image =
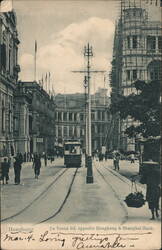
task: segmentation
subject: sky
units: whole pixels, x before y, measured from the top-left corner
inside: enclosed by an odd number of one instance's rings
[[[52,85],[56,93],[69,93],[84,92],[84,88],[83,84],[84,78],[84,73],[73,73],[72,71],[86,70],[86,59],[83,54],[85,45],[89,42],[93,49],[93,56],[91,59],[91,70],[105,70],[107,73],[101,73],[91,74],[91,93],[95,92],[98,87],[107,87],[110,94],[109,79],[108,75],[111,69],[112,51],[115,25],[120,9],[120,0],[61,0],[13,0],[13,6],[17,16],[17,25],[20,43],[19,48],[19,62],[21,69],[19,79],[23,81],[34,81],[34,53],[35,41],[37,41],[37,73],[36,77],[37,81],[43,78],[45,83],[45,75],[50,73],[50,87],[48,84],[48,88],[52,89]]]

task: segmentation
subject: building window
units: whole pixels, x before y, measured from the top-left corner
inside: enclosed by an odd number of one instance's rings
[[[82,128],[80,128],[80,137],[84,136],[84,129]]]
[[[137,78],[137,70],[133,70],[133,80],[136,80]]]
[[[9,66],[8,64],[9,68],[8,66],[9,72],[10,74],[11,70],[11,49],[9,49],[9,60],[8,58],[9,62],[8,60]]]
[[[132,38],[132,46],[133,48],[137,48],[137,36],[135,34]]]
[[[61,121],[61,112],[58,112],[58,121]]]
[[[74,136],[77,137],[77,129],[78,128],[74,127]]]
[[[73,135],[73,131],[71,125],[69,128],[69,137],[72,137]]]
[[[105,130],[105,125],[103,123],[102,128],[102,133],[104,137],[106,131]]]
[[[110,115],[109,111],[105,112],[107,113],[107,120],[110,120]]]
[[[3,69],[6,70],[6,46],[7,45],[3,44],[1,46],[1,64]]]
[[[58,112],[55,112],[55,119],[57,122],[58,118]]]
[[[102,119],[104,122],[105,118],[105,111],[103,111],[102,114]]]
[[[160,80],[160,71],[156,68],[155,68],[151,70],[150,73],[150,79],[153,80]]]
[[[130,36],[127,36],[127,48],[130,49],[131,47],[131,40]]]
[[[161,80],[162,78],[162,73],[161,69],[162,65],[161,61],[152,61],[148,66],[148,76],[150,80]]]
[[[64,126],[64,137],[67,137],[67,128],[68,127]]]
[[[102,112],[98,111],[98,120],[101,120],[101,113]]]
[[[101,125],[98,125],[97,128],[98,131],[96,132],[100,133],[101,131]]]
[[[84,115],[82,114],[80,114],[80,121],[83,121],[84,119]]]
[[[162,36],[159,36],[158,39],[158,48],[161,52],[162,50]]]
[[[58,136],[62,136],[62,127],[58,127]]]
[[[130,70],[127,70],[126,73],[126,79],[128,80],[132,79],[131,78]]]
[[[147,39],[147,50],[155,50],[156,48],[156,37],[154,36],[148,36]]]
[[[9,133],[11,133],[12,127],[12,115],[11,104],[9,104],[9,115],[8,113],[9,121]]]
[[[72,121],[72,113],[69,113],[69,121]]]
[[[95,119],[95,115],[93,111],[92,111],[91,115],[91,119],[94,120]]]
[[[74,113],[74,121],[77,121],[77,113]]]
[[[93,123],[92,126],[92,135],[95,134],[95,127]]]
[[[6,131],[5,130],[5,110],[4,101],[2,101],[2,124],[1,122],[2,126],[2,132]]]
[[[66,121],[67,121],[67,113],[65,111],[63,114],[63,120]]]

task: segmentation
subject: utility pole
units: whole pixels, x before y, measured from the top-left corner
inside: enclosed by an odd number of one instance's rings
[[[85,78],[87,82],[88,94],[88,104],[87,121],[87,125],[88,129],[87,133],[88,137],[88,144],[87,161],[87,172],[86,183],[93,183],[93,179],[92,162],[92,143],[91,126],[91,97],[90,74],[90,57],[92,57],[93,56],[92,47],[89,46],[89,42],[86,48],[86,45],[84,48],[84,56],[87,57],[87,77]]]
[[[88,150],[88,129],[87,114],[87,98],[88,100],[87,95],[87,76],[85,76],[84,81],[85,95],[85,113],[84,111],[85,117],[85,165],[87,168],[86,154],[87,156]]]
[[[85,88],[87,88],[87,99],[86,112],[87,115],[86,120],[86,137],[87,139],[86,144],[87,153],[86,151],[87,157],[87,170],[86,183],[93,183],[93,179],[92,160],[92,144],[91,125],[91,93],[90,78],[91,78],[90,74],[93,73],[103,73],[107,71],[102,71],[90,70],[91,66],[90,65],[90,57],[94,56],[93,55],[92,46],[89,45],[89,42],[84,48],[84,55],[87,59],[87,63],[86,70],[77,71],[73,71],[71,72],[78,73],[83,73],[85,74],[84,83]]]

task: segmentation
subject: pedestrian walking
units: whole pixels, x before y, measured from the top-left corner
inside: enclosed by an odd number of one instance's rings
[[[106,150],[105,155],[105,161],[107,161],[108,157],[108,150]]]
[[[27,162],[31,161],[30,160],[30,152],[27,152]]]
[[[113,158],[114,170],[119,170],[119,164],[120,156],[119,152],[115,152],[113,155]]]
[[[37,153],[34,155],[33,166],[35,175],[35,179],[38,179],[38,177],[40,174],[41,163],[41,159]]]
[[[147,188],[146,189],[146,201],[148,202],[148,206],[151,211],[151,216],[152,214],[151,220],[155,220],[155,214],[157,218],[159,217],[159,213],[158,212],[159,208],[160,190],[160,167],[159,167],[156,165],[150,165],[147,170],[142,175],[141,181],[139,181],[143,184],[146,184]]]
[[[44,163],[45,166],[47,166],[47,155],[44,151],[43,153]]]
[[[54,160],[54,155],[51,155],[50,160],[51,160],[51,164]]]
[[[24,160],[25,163],[27,160],[27,153],[25,152],[23,156]]]
[[[6,157],[5,157],[3,162],[1,163],[2,175],[2,181],[4,185],[5,183],[8,184],[9,176],[9,162],[8,162]]]
[[[131,163],[134,163],[135,161],[135,157],[133,153],[131,155]]]
[[[95,151],[92,151],[92,159],[94,160],[95,155]]]
[[[33,161],[34,160],[34,156],[32,152],[30,156],[31,157],[30,161]]]
[[[59,156],[59,151],[57,149],[56,153],[57,159]]]
[[[18,153],[16,157],[15,158],[14,167],[15,181],[15,185],[21,184],[20,183],[20,177],[21,173],[22,163],[23,162],[21,153]]]
[[[99,160],[99,161],[103,161],[103,155],[101,151],[100,151],[98,156]]]

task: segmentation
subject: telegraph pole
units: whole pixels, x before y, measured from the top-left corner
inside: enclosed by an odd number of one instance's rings
[[[84,73],[85,75],[84,82],[85,90],[85,92],[87,87],[87,93],[86,118],[86,139],[87,139],[86,143],[87,145],[86,144],[87,153],[86,151],[87,157],[87,170],[86,183],[93,183],[93,179],[92,160],[92,144],[91,125],[91,93],[90,78],[91,78],[90,74],[93,73],[103,73],[107,71],[105,71],[89,70],[91,69],[90,62],[90,57],[93,57],[92,45],[91,47],[89,44],[88,42],[87,46],[84,47],[84,55],[87,59],[87,63],[86,70],[77,71],[73,71],[71,72],[78,73]]]
[[[87,162],[86,158],[88,150],[88,129],[87,114],[87,98],[88,100],[87,95],[87,76],[85,76],[84,81],[85,95],[85,165],[87,168]]]
[[[87,161],[87,172],[86,183],[93,183],[93,179],[92,162],[92,143],[91,126],[91,96],[90,79],[90,57],[94,56],[93,55],[92,48],[92,46],[90,47],[88,42],[88,45],[84,47],[84,56],[87,57],[87,76],[86,81],[87,79],[88,96],[88,104],[87,121],[87,125],[88,132],[87,130],[88,138],[88,144]]]

